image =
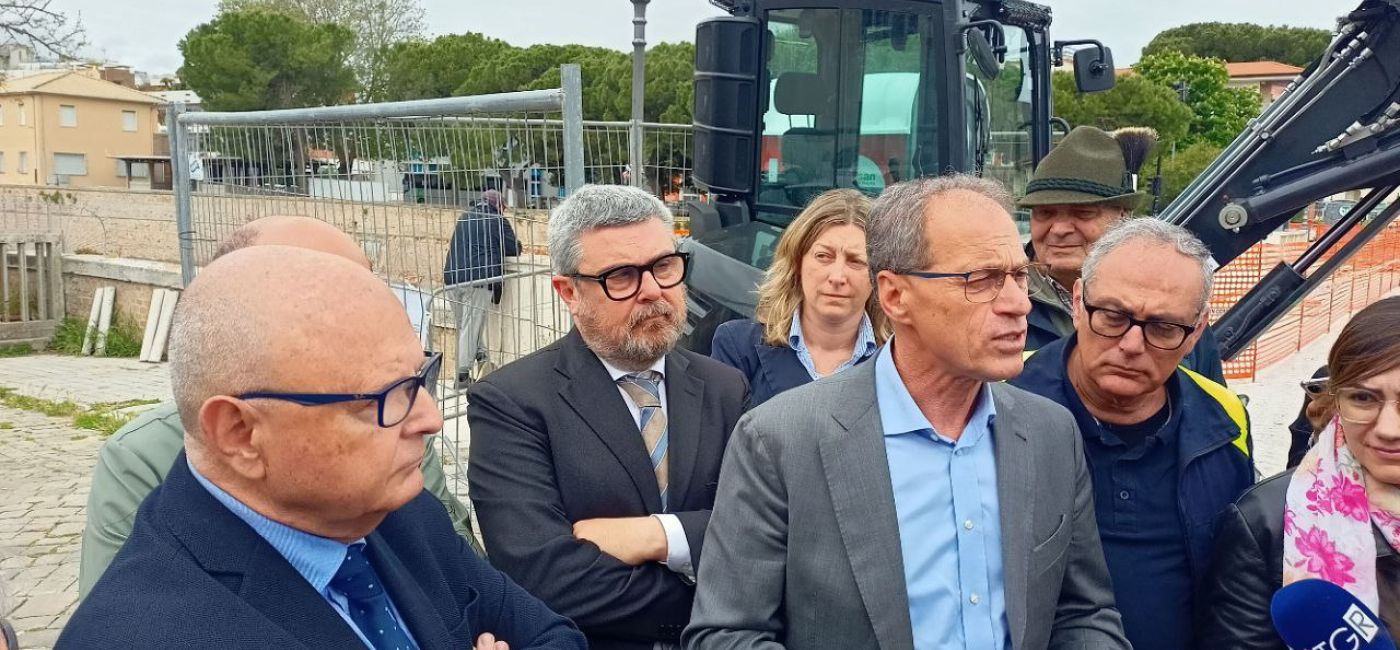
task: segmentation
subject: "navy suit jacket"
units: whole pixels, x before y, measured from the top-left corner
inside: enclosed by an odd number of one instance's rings
[[[155,648],[267,648],[328,649],[363,648],[363,643],[332,607],[271,545],[197,483],[181,452],[164,483],[149,495],[140,508],[131,537],[68,623],[55,647],[64,649]],[[426,491],[388,517],[366,538],[369,559],[422,650],[472,647],[479,633],[490,632],[516,650],[527,648],[582,650],[587,647],[579,630],[476,556],[454,530],[443,506]]]
[[[754,407],[780,393],[813,381],[809,372],[799,359],[796,351],[790,346],[774,347],[763,342],[763,326],[750,318],[725,322],[718,326],[712,340],[711,351],[712,358],[741,371],[747,379],[750,387],[750,406]]]

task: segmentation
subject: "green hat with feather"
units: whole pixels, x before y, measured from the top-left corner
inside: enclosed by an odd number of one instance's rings
[[[1151,128],[1126,128],[1110,133],[1091,126],[1080,126],[1072,130],[1039,164],[1026,188],[1026,194],[1018,203],[1023,207],[1050,205],[1089,205],[1112,204],[1131,210],[1136,209],[1146,195],[1147,180],[1139,174],[1157,140],[1157,134]]]

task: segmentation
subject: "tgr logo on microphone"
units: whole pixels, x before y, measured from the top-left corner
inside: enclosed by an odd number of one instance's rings
[[[1369,643],[1374,640],[1381,630],[1374,619],[1355,604],[1351,604],[1342,617],[1345,627],[1340,627],[1331,633],[1327,641],[1317,644],[1305,650],[1359,650],[1364,643]]]

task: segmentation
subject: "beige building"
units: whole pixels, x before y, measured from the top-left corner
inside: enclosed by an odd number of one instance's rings
[[[150,157],[155,153],[157,114],[162,101],[147,94],[76,72],[57,72],[6,80],[0,84],[0,185],[49,185],[87,187],[149,186],[150,169],[147,163],[133,165],[128,179],[127,166],[119,157]]]
[[[1226,64],[1229,79],[1228,86],[1239,88],[1255,88],[1260,94],[1262,108],[1266,108],[1281,96],[1289,84],[1303,72],[1303,68],[1274,61],[1256,61],[1254,62],[1234,62]]]

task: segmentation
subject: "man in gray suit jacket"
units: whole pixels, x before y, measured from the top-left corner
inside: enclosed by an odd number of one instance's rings
[[[726,454],[707,535],[692,619],[682,638],[690,650],[765,648],[1097,650],[1129,649],[1114,602],[1097,531],[1081,439],[1070,413],[1049,401],[999,382],[1018,374],[1026,329],[1028,262],[1009,212],[1011,199],[999,184],[973,176],[918,179],[893,186],[876,202],[867,231],[870,269],[896,335],[872,362],[778,396],[740,419]]]

